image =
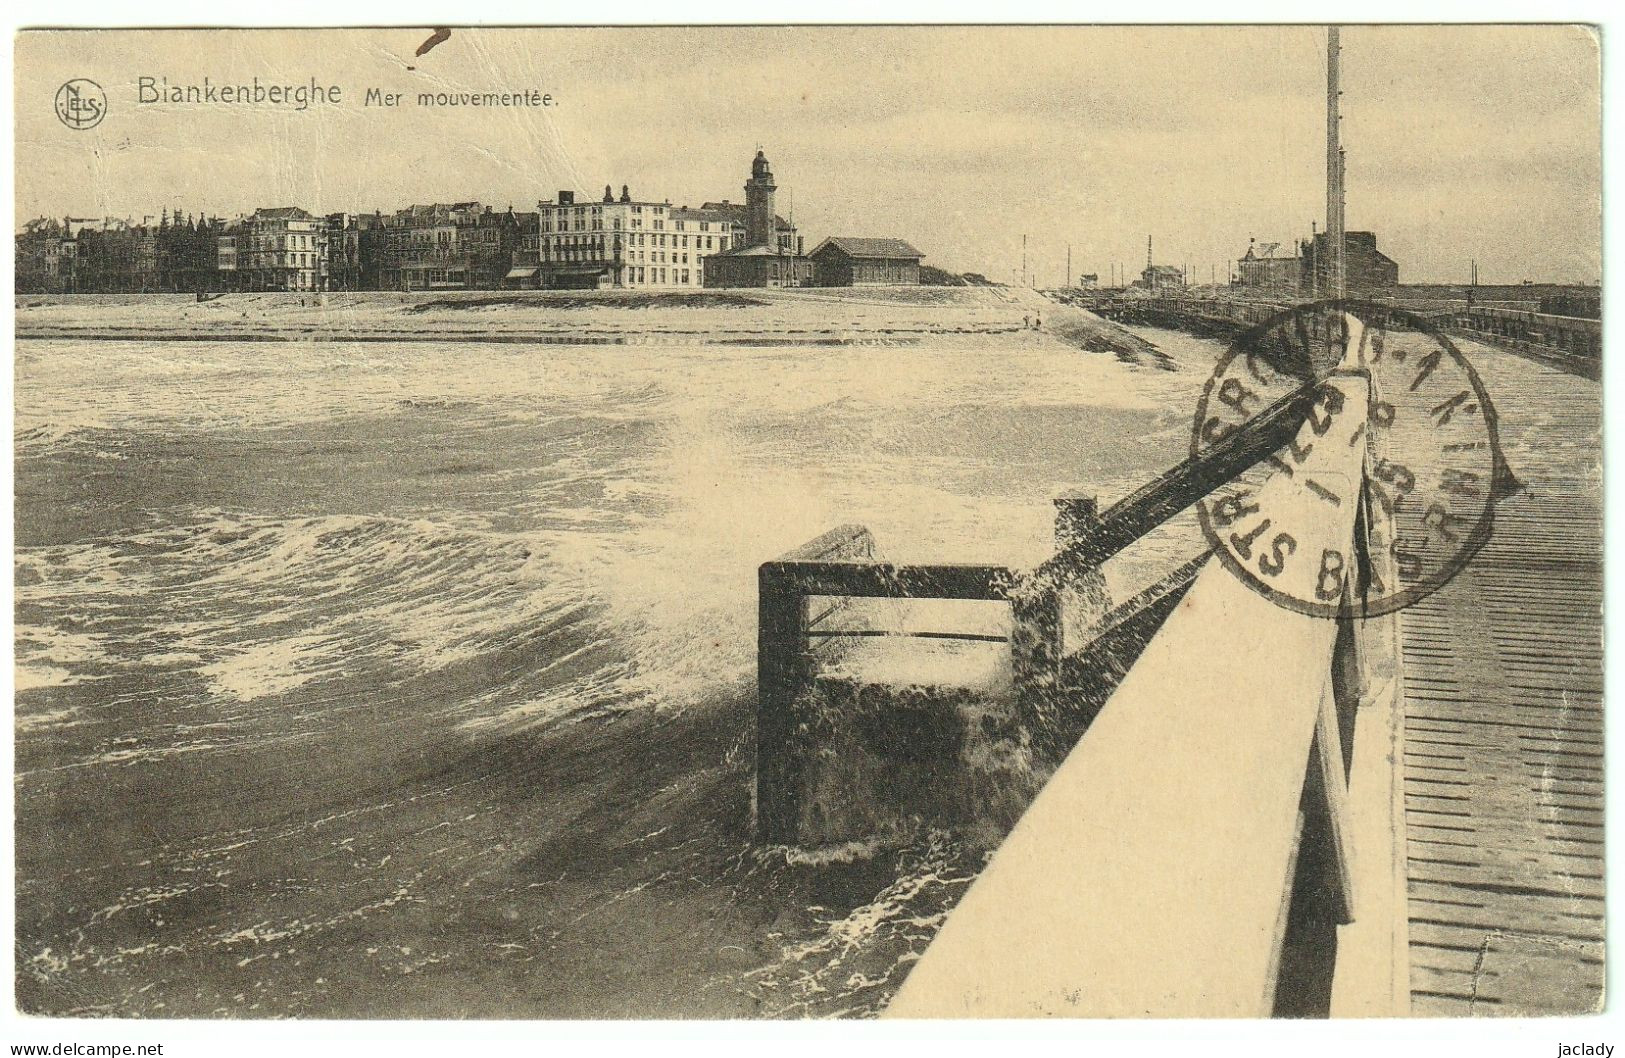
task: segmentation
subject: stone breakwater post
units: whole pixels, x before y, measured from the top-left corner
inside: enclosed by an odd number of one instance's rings
[[[1037,733],[1056,729],[1057,697],[1063,684],[1061,671],[1069,640],[1080,640],[1109,606],[1097,557],[1084,550],[1083,544],[1100,523],[1099,503],[1095,495],[1072,491],[1055,497],[1055,558],[1022,582],[1012,594],[1012,673],[1020,715],[1030,731]]]

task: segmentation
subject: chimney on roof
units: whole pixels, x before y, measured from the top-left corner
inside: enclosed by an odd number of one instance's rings
[[[574,205],[574,191],[560,190],[558,194],[558,205]]]

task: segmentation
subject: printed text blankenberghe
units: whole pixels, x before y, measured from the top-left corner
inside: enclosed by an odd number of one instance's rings
[[[206,76],[201,83],[173,84],[166,77],[140,76],[137,80],[137,104],[187,104],[264,105],[282,106],[302,111],[314,104],[341,104],[342,90],[340,85],[322,85],[312,76],[306,84],[263,83],[257,76],[247,83],[217,84]]]

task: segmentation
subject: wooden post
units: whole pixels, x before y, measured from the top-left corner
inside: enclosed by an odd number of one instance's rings
[[[1055,498],[1055,540],[1057,552],[1054,560],[1032,577],[1027,578],[1011,593],[1012,617],[1012,670],[1019,709],[1029,724],[1041,725],[1049,710],[1049,699],[1058,688],[1061,661],[1065,650],[1063,603],[1067,588],[1092,564],[1081,547],[1099,524],[1098,503],[1094,496],[1068,492]]]
[[[1354,920],[1353,868],[1347,809],[1347,782],[1337,725],[1335,695],[1329,679],[1317,717],[1300,801],[1299,826],[1289,889],[1284,893],[1282,923],[1274,965],[1277,974],[1270,983],[1275,1017],[1324,1017],[1330,1014],[1338,949],[1338,927]]]
[[[1359,853],[1351,869],[1354,921],[1338,928],[1336,966],[1330,1011],[1332,1016],[1406,1016],[1410,1007],[1406,826],[1405,821],[1403,670],[1397,613],[1350,620],[1352,636],[1340,635],[1335,654],[1339,723],[1347,723],[1343,738],[1352,744],[1348,767],[1347,840]],[[1393,526],[1380,507],[1366,506],[1357,520],[1356,552],[1365,585],[1394,585],[1398,574],[1389,546]],[[1356,720],[1342,721],[1350,712]]]
[[[1100,522],[1098,499],[1093,494],[1086,495],[1080,492],[1068,491],[1056,497],[1054,503],[1056,509],[1054,534],[1057,554],[1067,556],[1078,556],[1080,545]]]
[[[1018,710],[1024,722],[1034,731],[1043,729],[1049,713],[1050,699],[1056,688],[1062,652],[1062,620],[1059,591],[1052,576],[1033,576],[1024,578],[1010,593],[1012,676]]]
[[[794,744],[794,701],[805,685],[807,601],[789,572],[776,563],[768,563],[759,568],[758,605],[758,690],[755,806],[757,839],[766,844],[782,844],[794,841],[800,807],[799,787]]]
[[[1352,547],[1354,578],[1345,584],[1342,612],[1337,619],[1339,627],[1332,663],[1333,692],[1344,770],[1351,769],[1359,704],[1370,694],[1370,666],[1366,654],[1371,649],[1363,632],[1366,623],[1365,604],[1376,583],[1391,587],[1390,571],[1375,566],[1371,543],[1371,509],[1365,499],[1366,493],[1363,477],[1352,536]]]

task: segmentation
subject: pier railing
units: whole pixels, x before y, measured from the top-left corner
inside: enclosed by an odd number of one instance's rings
[[[1602,320],[1555,315],[1495,305],[1412,303],[1373,296],[1372,306],[1387,306],[1419,317],[1442,331],[1514,350],[1584,377],[1600,379],[1602,348]],[[1264,323],[1300,302],[1289,298],[1102,296],[1087,304],[1097,314],[1116,321],[1175,327],[1221,337]]]
[[[1119,682],[1083,713],[1082,733],[911,973],[888,1012],[903,1016],[1246,1016],[1326,1013],[1337,1001],[1352,1012],[1398,1013],[1408,1000],[1403,941],[1403,836],[1394,801],[1391,623],[1363,620],[1357,596],[1369,580],[1350,577],[1344,618],[1313,617],[1278,606],[1216,562],[1193,561],[1143,597],[1112,609],[1092,587],[1102,562],[1297,438],[1317,391],[1307,389],[1283,399],[1211,449],[1191,458],[1101,513],[1079,496],[1058,499],[1057,554],[1032,571],[990,566],[913,566],[876,562],[868,531],[848,526],[761,567],[757,832],[764,842],[797,842],[810,753],[794,707],[819,665],[817,627],[849,596],[1002,600],[1012,605],[1011,663],[1022,721],[1041,727],[1076,717],[1100,656],[1120,653]],[[1308,519],[1325,538],[1298,542],[1304,554],[1335,547],[1389,584],[1379,513],[1360,501]],[[1320,473],[1364,487],[1365,446],[1315,445]],[[1066,643],[1062,606],[1078,604],[1080,588],[1096,609],[1081,643]],[[1364,375],[1338,377],[1351,432],[1370,400]],[[1349,811],[1351,767],[1362,774],[1359,811]],[[1119,651],[1113,635],[1137,623],[1142,634]],[[809,604],[819,596],[831,601],[815,615]]]
[[[1602,350],[1602,323],[1600,319],[1578,318],[1489,306],[1470,306],[1448,309],[1429,316],[1430,320],[1442,329],[1530,354],[1588,378],[1600,379]]]
[[[1282,399],[1199,456],[1193,456],[1100,513],[1093,497],[1069,495],[1057,498],[1056,554],[1031,571],[986,564],[899,564],[876,560],[876,542],[866,526],[843,525],[758,568],[758,673],[756,827],[759,841],[790,844],[800,839],[806,747],[798,745],[796,703],[810,688],[815,673],[851,637],[889,634],[948,640],[1003,639],[1009,643],[1014,691],[1025,724],[1043,737],[1057,728],[1075,740],[1097,709],[1074,700],[1089,693],[1089,645],[1106,654],[1146,615],[1162,616],[1195,577],[1200,561],[1183,565],[1123,606],[1108,607],[1099,580],[1099,566],[1211,491],[1274,453],[1293,438],[1315,394],[1301,391]],[[1002,601],[1011,606],[1011,633],[1007,638],[950,630],[902,633],[837,627],[850,599]],[[1067,643],[1063,607],[1081,600],[1094,608],[1085,643]],[[815,612],[814,599],[829,600]]]
[[[1326,1014],[1337,1004],[1349,1011],[1399,1013],[1404,1003],[1403,890],[1393,787],[1391,710],[1375,725],[1363,719],[1392,700],[1392,643],[1358,603],[1367,581],[1356,574],[1345,582],[1344,618],[1310,616],[1271,602],[1218,562],[1208,562],[1090,727],[1005,840],[920,960],[887,1011],[894,1016],[1247,1016]],[[1334,517],[1295,518],[1304,555],[1334,548],[1391,584],[1364,502],[1343,505]],[[1364,485],[1365,446],[1322,442],[1299,472]],[[1363,375],[1332,380],[1356,415],[1344,417],[1344,437],[1352,439],[1370,399]],[[1167,479],[1188,486],[1143,489],[1171,505],[1174,493],[1195,494],[1226,480],[1183,466]],[[1236,468],[1282,435],[1260,430],[1228,455]],[[1350,811],[1350,767],[1364,771],[1360,810]],[[1303,423],[1278,407],[1281,424]]]

